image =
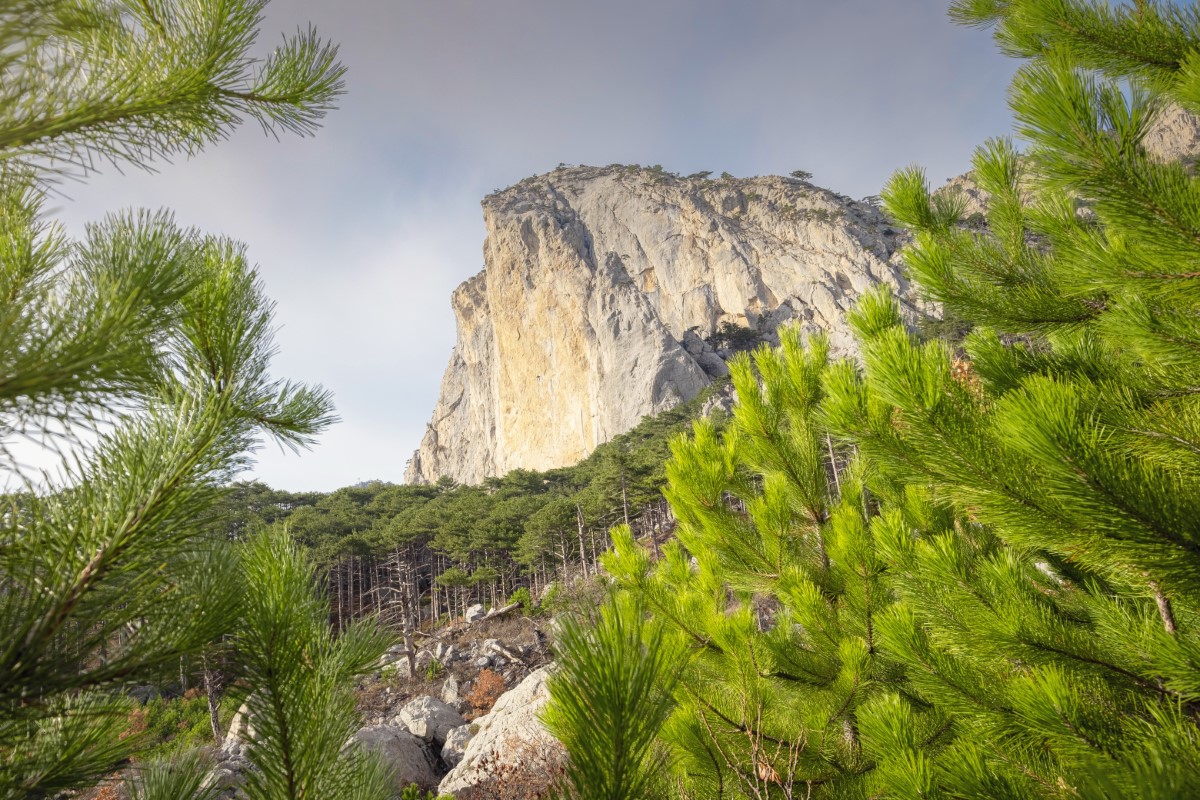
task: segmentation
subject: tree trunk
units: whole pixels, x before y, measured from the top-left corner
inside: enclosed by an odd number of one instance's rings
[[[624,470],[622,470],[621,477],[622,502],[623,506],[624,523],[627,527],[630,523],[627,491],[626,478]]]
[[[584,541],[584,518],[582,513],[581,506],[577,503],[577,519],[578,533],[579,553],[583,578],[586,580],[589,575],[588,571],[585,544]]]
[[[207,656],[202,657],[203,676],[209,711],[211,725],[215,741],[219,748],[223,742],[224,736],[219,719],[219,679],[209,667]]]

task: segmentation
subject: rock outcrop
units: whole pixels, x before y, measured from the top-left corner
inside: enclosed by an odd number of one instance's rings
[[[642,418],[689,400],[725,370],[720,351],[704,343],[725,321],[752,328],[769,340],[779,325],[793,320],[809,331],[826,330],[836,352],[850,353],[854,342],[842,315],[869,286],[884,282],[909,297],[897,253],[903,237],[877,209],[793,178],[679,178],[654,169],[565,167],[488,196],[483,204],[487,232],[483,271],[460,286],[452,296],[458,334],[433,418],[405,474],[408,482],[431,482],[444,475],[468,484],[516,468],[545,469],[575,463],[600,444],[634,426]]]
[[[534,752],[557,746],[557,742],[542,725],[539,715],[549,698],[547,683],[550,670],[543,668],[531,673],[516,687],[500,696],[492,710],[467,729],[475,731],[463,744],[466,734],[461,730],[452,732],[454,747],[449,760],[458,759],[453,768],[441,781],[437,791],[442,794],[454,794],[481,783],[529,754],[526,750]]]
[[[392,772],[397,795],[412,783],[418,784],[422,789],[430,789],[438,783],[437,763],[424,740],[401,727],[392,725],[361,728],[352,739],[367,750],[377,753]]]
[[[432,697],[425,696],[416,698],[406,705],[395,720],[395,724],[403,726],[411,733],[429,743],[433,743],[439,749],[445,743],[447,736],[451,731],[464,725],[465,721],[455,709],[443,701]]]
[[[1190,113],[1177,106],[1169,106],[1161,112],[1148,129],[1142,141],[1148,153],[1163,162],[1177,161],[1193,166],[1200,155],[1200,117]]]

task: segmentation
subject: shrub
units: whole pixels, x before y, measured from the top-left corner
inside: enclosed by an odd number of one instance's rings
[[[436,795],[431,791],[423,791],[421,787],[417,784],[413,783],[404,788],[401,793],[399,800],[454,800],[450,795]]]
[[[504,693],[507,687],[502,676],[490,669],[485,669],[480,672],[465,699],[471,706],[476,716],[484,714],[491,710],[500,696]]]
[[[128,726],[123,736],[144,735],[147,739],[150,757],[164,756],[211,743],[213,739],[207,699],[203,694],[190,692],[183,697],[169,700],[160,698],[149,701],[142,707],[133,709],[128,716]],[[220,713],[222,720],[228,720],[235,710],[232,706],[236,701],[226,696],[222,702]]]
[[[711,346],[717,349],[726,349],[738,352],[752,349],[758,345],[761,340],[760,334],[752,328],[745,326],[741,326],[729,321],[723,321],[717,331],[705,339]]]
[[[562,795],[555,793],[565,772],[568,757],[564,748],[556,742],[542,748],[526,741],[520,745],[509,763],[499,764],[495,756],[486,757],[478,766],[478,771],[486,776],[481,782],[458,793],[458,800],[541,800]]]
[[[533,610],[534,605],[532,595],[528,587],[520,587],[512,593],[508,599],[508,605],[519,604],[523,612],[527,614]]]
[[[552,613],[561,599],[562,591],[562,586],[557,580],[548,586],[543,592],[542,597],[536,608],[536,612],[540,614],[545,614]]]

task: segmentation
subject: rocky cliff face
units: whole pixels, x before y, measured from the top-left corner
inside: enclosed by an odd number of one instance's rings
[[[688,400],[726,370],[720,353],[704,342],[724,321],[750,327],[769,340],[779,325],[794,320],[807,331],[826,330],[836,351],[848,353],[854,344],[843,315],[869,286],[884,282],[909,297],[897,254],[903,236],[874,208],[795,179],[775,177],[732,179],[679,178],[650,169],[577,167],[531,178],[485,199],[485,270],[459,287],[452,297],[458,336],[433,418],[405,474],[408,482],[431,482],[444,475],[469,483],[516,468],[545,469],[575,463],[599,444],[632,427],[642,418]]]

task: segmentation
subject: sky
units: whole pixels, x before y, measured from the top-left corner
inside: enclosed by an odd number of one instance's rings
[[[484,230],[479,202],[485,194],[560,164],[656,163],[679,174],[707,170],[745,176],[809,170],[818,184],[855,197],[877,194],[893,170],[914,163],[925,167],[934,185],[967,170],[974,147],[1012,127],[1004,96],[1016,63],[999,56],[988,33],[951,25],[944,0],[294,0],[272,0],[262,29],[264,45],[311,22],[321,35],[340,44],[348,91],[315,137],[274,140],[250,122],[224,142],[190,159],[156,164],[156,173],[110,171],[66,188],[54,213],[73,231],[119,207],[171,208],[180,223],[243,240],[277,306],[277,376],[324,385],[334,392],[341,421],[300,457],[266,445],[251,475],[281,489],[325,491],[374,478],[398,483],[430,417],[455,337],[449,293],[481,268]]]

